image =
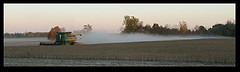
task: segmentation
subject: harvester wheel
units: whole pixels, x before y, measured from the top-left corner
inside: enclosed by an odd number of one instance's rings
[[[72,42],[71,45],[77,45],[77,43],[76,42]]]

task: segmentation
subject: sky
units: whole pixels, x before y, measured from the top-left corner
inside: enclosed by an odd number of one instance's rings
[[[144,26],[148,24],[152,26],[154,23],[158,23],[160,25],[164,26],[167,24],[175,28],[179,26],[179,21],[186,21],[189,29],[193,29],[197,25],[202,25],[209,28],[218,23],[226,23],[227,20],[235,20],[235,3],[215,4],[217,3],[211,4],[163,4],[159,3],[153,4],[20,4],[22,3],[17,4],[5,3],[4,6],[4,33],[12,33],[19,32],[17,33],[28,32],[48,32],[52,27],[59,26],[60,28],[65,27],[66,31],[82,30],[84,25],[88,24],[92,25],[93,31],[98,31],[110,33],[120,33],[120,27],[123,27],[122,23],[125,15],[133,16],[137,18],[142,21]]]

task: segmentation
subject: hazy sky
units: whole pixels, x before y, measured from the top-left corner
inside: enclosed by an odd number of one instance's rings
[[[152,24],[157,23],[160,25],[164,26],[168,24],[172,27],[178,27],[179,21],[183,20],[187,22],[189,28],[193,28],[196,25],[202,25],[208,28],[217,23],[224,23],[228,20],[235,20],[235,3],[229,4],[8,4],[4,3],[4,33],[8,32],[12,33],[17,32],[48,32],[53,27],[57,26],[66,28],[66,31],[70,31],[79,30],[83,29],[83,25],[89,24],[92,25],[94,31],[101,31],[115,33],[119,32],[119,28],[122,26],[123,20],[125,15],[133,16],[140,19],[140,21],[143,21],[144,26],[147,24],[154,25]]]

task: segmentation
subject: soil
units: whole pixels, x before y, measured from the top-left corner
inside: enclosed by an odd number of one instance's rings
[[[214,39],[206,39],[184,40],[162,41],[140,42],[118,43],[95,44],[91,44],[72,46],[4,46],[4,66],[50,66],[65,66],[105,66],[167,66],[224,66],[235,66],[236,60],[235,42],[235,38],[218,38]],[[53,61],[60,61],[57,63],[51,62]],[[128,63],[129,61],[134,63]],[[91,64],[86,64],[88,62]],[[36,63],[32,61],[38,62]]]

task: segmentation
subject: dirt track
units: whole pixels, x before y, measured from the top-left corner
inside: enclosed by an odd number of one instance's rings
[[[89,60],[127,60],[148,61],[166,61],[189,62],[208,63],[212,64],[235,65],[235,39],[231,38],[227,38],[225,39],[203,39],[189,40],[167,41],[163,41],[143,42],[125,43],[103,44],[82,45],[80,46],[5,46],[4,49],[4,57],[9,59],[8,57],[21,58],[25,57],[30,58],[44,58],[42,59],[51,58],[57,58],[55,59],[62,58],[68,59]],[[5,59],[4,62],[5,64]]]

